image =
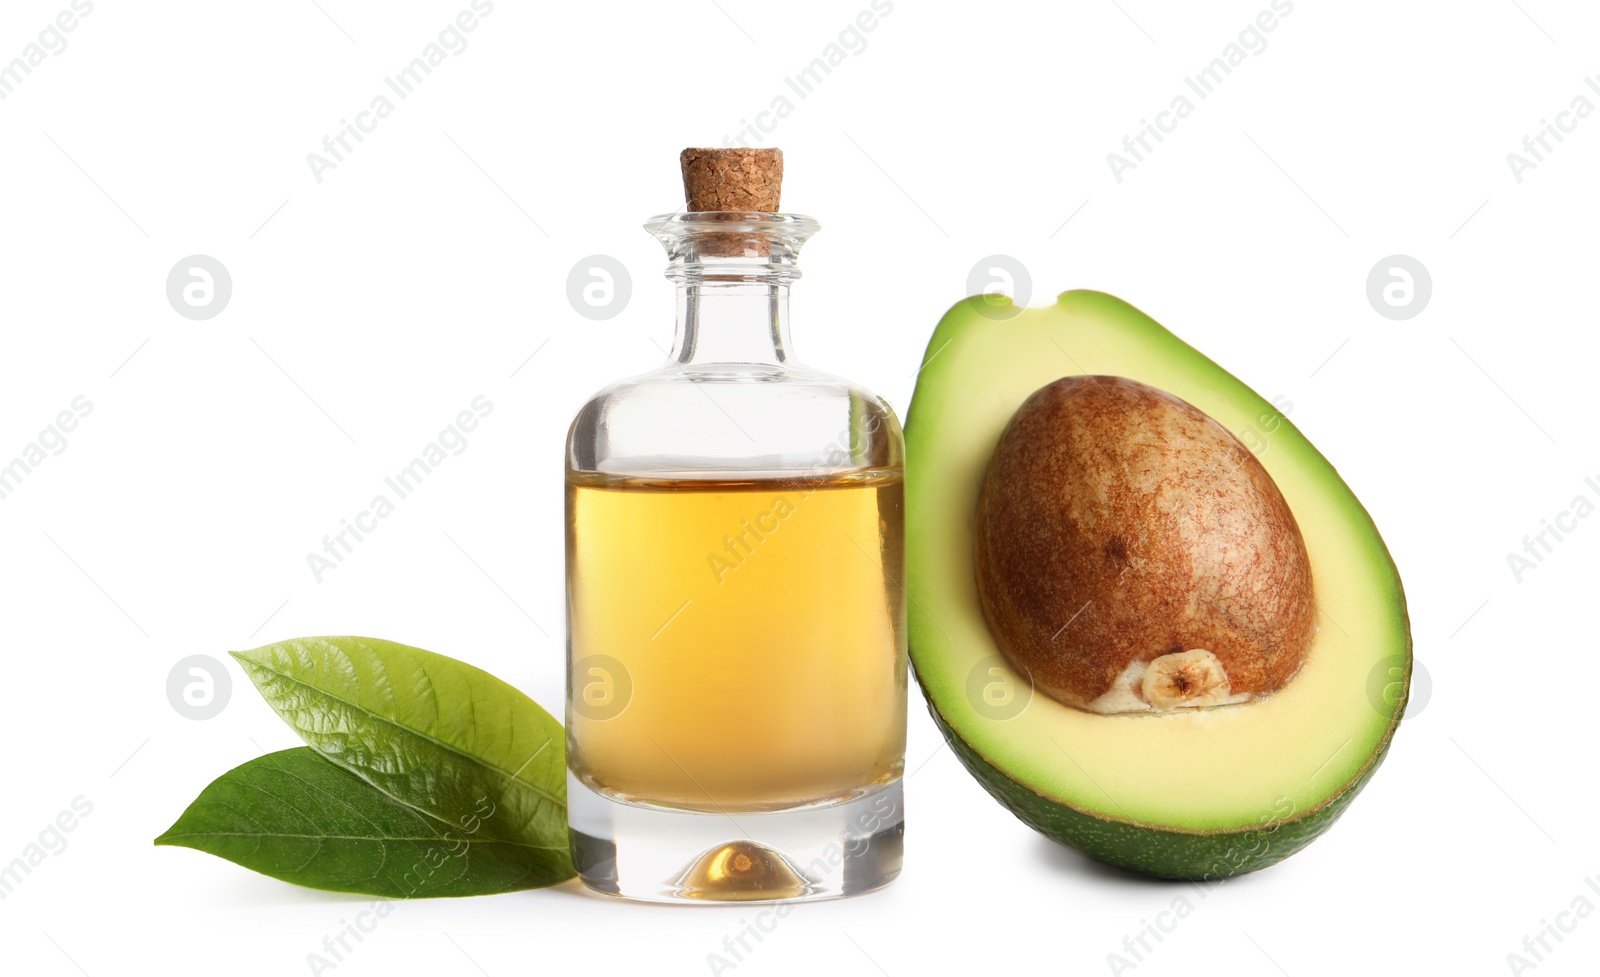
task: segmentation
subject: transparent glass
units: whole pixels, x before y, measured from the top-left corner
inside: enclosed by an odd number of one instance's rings
[[[903,596],[903,437],[891,408],[869,390],[798,363],[790,342],[788,300],[799,248],[818,227],[810,218],[783,214],[693,213],[654,218],[646,226],[670,254],[667,276],[678,285],[674,348],[661,368],[606,387],[578,412],[567,446],[568,697],[569,823],[574,857],[583,882],[602,892],[657,901],[768,901],[829,898],[880,887],[900,872],[907,669]]]

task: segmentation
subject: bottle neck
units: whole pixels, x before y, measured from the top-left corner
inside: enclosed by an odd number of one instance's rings
[[[810,218],[790,214],[725,212],[690,213],[654,217],[645,228],[665,246],[670,260],[666,274],[677,286],[677,321],[672,360],[681,365],[727,368],[736,373],[741,366],[778,367],[795,365],[789,329],[789,288],[801,276],[796,264],[799,249],[818,226]]]
[[[677,294],[677,323],[671,359],[683,365],[740,364],[780,366],[792,363],[792,348],[789,330],[789,286],[788,282],[703,281],[679,283]]]

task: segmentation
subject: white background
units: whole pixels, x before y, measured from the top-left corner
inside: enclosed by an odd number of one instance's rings
[[[175,662],[302,634],[383,635],[473,661],[562,713],[561,444],[571,413],[599,385],[658,363],[673,314],[660,251],[639,223],[680,203],[677,150],[721,143],[784,94],[793,108],[761,141],[786,150],[785,207],[821,219],[793,305],[801,357],[874,386],[904,414],[926,337],[984,255],[1012,255],[1031,272],[1034,305],[1069,287],[1097,287],[1132,301],[1269,397],[1278,396],[1370,509],[1401,569],[1431,700],[1404,725],[1379,776],[1327,836],[1282,866],[1200,893],[1111,873],[1038,837],[995,804],[944,749],[913,691],[906,871],[882,894],[796,909],[732,973],[1111,972],[1106,956],[1181,895],[1195,910],[1133,972],[1144,974],[1506,973],[1523,937],[1571,906],[1600,868],[1592,778],[1597,518],[1584,521],[1518,582],[1506,558],[1600,479],[1594,428],[1597,118],[1586,119],[1518,182],[1505,157],[1576,98],[1600,63],[1600,10],[1551,0],[1409,3],[1296,1],[1266,41],[1203,102],[1182,85],[1267,7],[1266,0],[941,4],[900,1],[806,99],[785,87],[868,3],[523,4],[500,0],[454,55],[318,183],[306,160],[469,2],[99,3],[0,104],[0,462],[25,448],[79,394],[94,410],[0,505],[5,754],[0,863],[15,857],[80,794],[94,810],[0,905],[0,971],[19,974],[293,974],[369,900],[300,890],[199,853],[150,845],[210,779],[255,755],[296,743],[232,664],[233,699],[216,719],[184,719],[164,691]],[[402,903],[334,973],[701,973],[753,910],[660,908],[602,901],[575,884],[499,897]],[[305,558],[480,393],[495,412],[343,565],[316,583]],[[1381,318],[1365,296],[1368,270],[1390,254],[1413,255],[1432,272],[1433,299],[1415,319]],[[175,262],[212,255],[232,272],[232,301],[207,322],[179,317],[163,290]],[[597,252],[631,271],[633,299],[615,319],[592,322],[567,304],[568,271]],[[1197,103],[1174,132],[1118,183],[1105,156],[1180,93]],[[8,0],[0,14],[0,63],[21,54],[68,0]],[[1600,956],[1600,918],[1587,917],[1537,966],[1537,974],[1592,973]]]

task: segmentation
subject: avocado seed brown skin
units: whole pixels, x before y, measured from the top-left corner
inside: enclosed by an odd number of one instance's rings
[[[1253,454],[1225,428],[1195,407],[1156,388],[1121,377],[1077,376],[1058,380],[1033,393],[1014,414],[993,452],[979,498],[974,529],[977,586],[984,616],[1000,650],[1041,689],[1064,704],[1101,712],[1172,708],[1188,683],[1167,684],[1163,701],[1102,699],[1127,671],[1131,676],[1159,657],[1198,650],[1213,654],[1235,701],[1267,694],[1284,686],[1301,666],[1316,628],[1310,561],[1298,526],[1277,486]]]

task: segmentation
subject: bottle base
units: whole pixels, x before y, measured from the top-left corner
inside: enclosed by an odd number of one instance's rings
[[[903,854],[903,793],[899,778],[842,802],[781,811],[705,813],[622,802],[595,790],[568,772],[569,841],[580,880],[599,892],[642,901],[677,903],[741,902],[750,903],[817,901],[870,891],[890,883],[900,872]]]

